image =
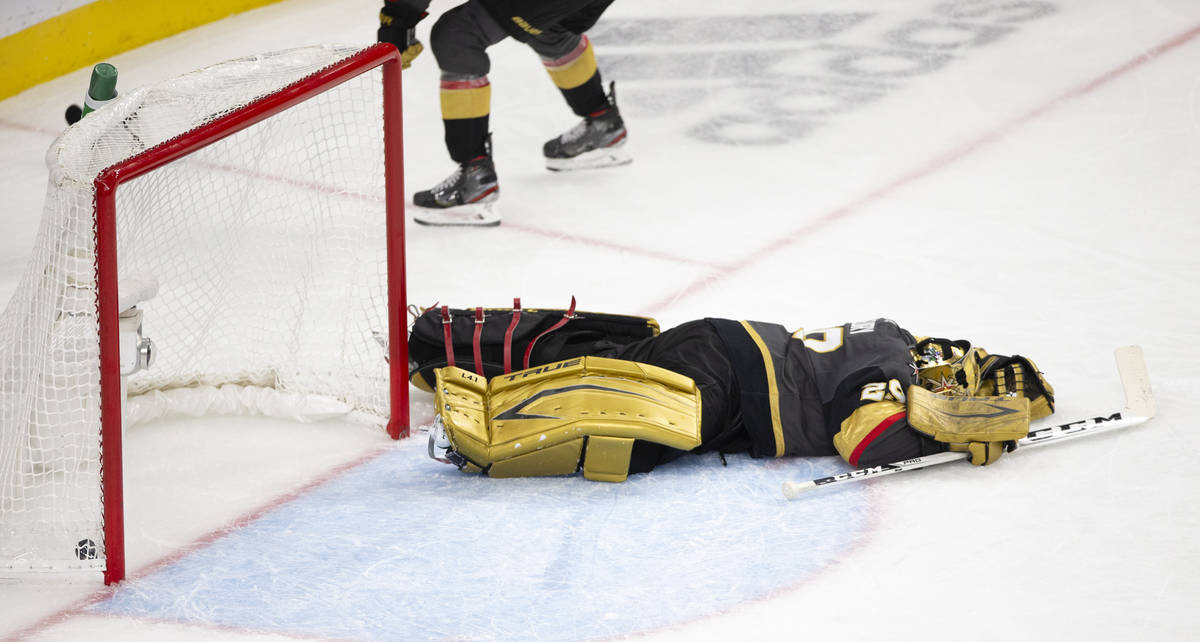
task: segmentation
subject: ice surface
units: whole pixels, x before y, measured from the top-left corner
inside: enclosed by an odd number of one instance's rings
[[[616,2],[592,35],[606,80],[616,80],[635,163],[609,171],[553,175],[541,168],[540,144],[575,123],[533,54],[513,41],[493,48],[493,127],[504,222],[494,230],[409,227],[410,298],[420,304],[564,306],[573,293],[583,309],[655,315],[666,327],[703,315],[760,319],[813,328],[882,314],[918,333],[968,338],[994,352],[1031,355],[1057,388],[1061,421],[1117,409],[1122,401],[1111,349],[1131,342],[1143,345],[1160,409],[1156,420],[1131,430],[1015,454],[985,470],[952,464],[786,503],[777,482],[846,469],[834,460],[692,459],[613,487],[576,478],[507,481],[473,478],[426,459],[419,440],[394,445],[361,427],[240,419],[162,421],[132,428],[127,440],[130,579],[112,594],[86,582],[21,581],[0,584],[0,635],[24,631],[33,639],[600,639],[707,640],[853,636],[911,639],[1197,639],[1200,635],[1199,440],[1188,417],[1198,414],[1200,247],[1200,6],[1189,0],[883,2],[756,1]],[[124,87],[139,86],[235,56],[322,42],[359,42],[374,37],[374,9],[356,1],[288,0],[114,57]],[[12,294],[33,242],[46,180],[42,157],[87,83],[84,69],[0,102],[0,175],[8,207],[0,222],[0,301]],[[405,76],[407,191],[439,182],[452,168],[441,145],[435,61],[427,52]],[[430,397],[414,392],[415,417],[428,422]]]
[[[801,506],[787,507],[778,489],[784,479],[841,470],[832,458],[764,463],[733,456],[724,467],[715,455],[687,461],[620,484],[591,483],[579,478],[497,480],[467,476],[423,456],[420,443],[411,442],[363,465],[168,566],[120,586],[113,597],[94,606],[92,612],[336,638],[387,640],[434,639],[571,640],[580,637],[580,623],[589,622],[588,636],[610,636],[683,623],[742,602],[757,600],[816,574],[848,552],[871,526],[868,495],[861,490],[831,492]]]

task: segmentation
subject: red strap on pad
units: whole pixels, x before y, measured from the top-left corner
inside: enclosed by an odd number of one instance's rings
[[[482,307],[476,307],[475,312],[475,325],[473,337],[473,350],[476,374],[484,377],[481,349],[481,338],[484,322],[484,313]]]
[[[575,317],[576,300],[572,295],[571,300],[570,307],[560,320],[552,326],[535,337],[528,345],[524,355],[523,368],[529,368],[529,363],[533,349],[538,340],[547,334],[561,327]]]
[[[455,367],[455,361],[452,341],[451,324],[451,317],[448,306],[444,305],[440,307],[443,327],[444,345],[446,356],[447,366],[451,367]]]
[[[520,298],[518,297],[513,299],[513,314],[509,325],[506,331],[503,350],[504,373],[511,373],[511,359],[512,337],[520,319],[521,311],[521,307]]]

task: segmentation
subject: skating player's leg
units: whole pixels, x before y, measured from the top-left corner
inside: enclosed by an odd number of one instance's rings
[[[616,102],[615,87],[611,85],[606,96],[591,41],[584,32],[593,25],[609,2],[598,2],[563,20],[553,29],[547,29],[532,37],[528,43],[539,55],[551,78],[574,113],[583,119],[563,134],[545,143],[543,149],[547,168],[556,171],[605,167],[628,164],[631,158],[626,148],[627,131]]]
[[[493,205],[499,195],[498,179],[491,153],[489,126],[491,88],[488,79],[491,64],[485,49],[509,36],[506,32],[476,0],[471,0],[443,14],[431,30],[430,45],[441,71],[440,89],[441,107],[447,150],[458,167],[451,175],[433,188],[415,193],[413,201],[420,210],[413,213],[417,223],[432,225],[497,225],[500,219]]]

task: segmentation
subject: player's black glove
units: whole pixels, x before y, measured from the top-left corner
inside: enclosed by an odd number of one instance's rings
[[[415,25],[429,14],[424,10],[429,4],[427,0],[386,0],[380,12],[380,26],[377,32],[378,42],[387,42],[395,45],[401,54],[403,68],[408,68],[412,62],[423,50],[423,45],[417,39],[415,33]]]

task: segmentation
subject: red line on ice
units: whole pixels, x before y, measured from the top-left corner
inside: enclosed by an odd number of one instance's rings
[[[304,495],[349,471],[359,467],[391,451],[393,446],[390,440],[388,444],[374,449],[366,454],[332,468],[302,486],[275,498],[228,522],[222,526],[178,549],[172,553],[136,570],[127,576],[126,582],[149,574],[210,545],[226,535],[258,519],[267,513]],[[90,615],[83,610],[112,596],[119,585],[98,589],[93,593],[21,630],[12,633],[2,640],[20,640],[45,630],[79,615]],[[176,622],[183,625],[198,626],[189,622]],[[219,627],[225,630],[242,630],[229,627]],[[146,618],[130,618],[149,621],[156,621]],[[100,617],[107,614],[94,614]],[[156,620],[165,622],[174,620]]]
[[[591,247],[601,247],[643,257],[713,269],[722,269],[728,266],[715,265],[710,261],[703,260],[661,252],[642,247],[629,246],[598,238],[589,238],[572,235],[559,230],[554,230],[541,226],[531,226],[505,221],[502,226],[505,230],[515,230],[522,233],[578,243]]]
[[[854,214],[863,206],[886,197],[900,188],[932,174],[1000,139],[1021,126],[1036,119],[1065,102],[1086,95],[1129,72],[1190,41],[1200,34],[1199,24],[1096,78],[1082,84],[956,148],[950,150],[861,197],[810,221],[739,260],[722,268],[721,274],[701,277],[682,289],[650,305],[649,310],[660,310],[675,301],[701,291],[708,283],[724,279],[799,241],[828,224]],[[373,451],[362,457],[334,468],[303,486],[271,501],[237,518],[171,554],[133,572],[131,578],[145,575],[208,545],[229,532],[248,524],[269,511],[295,499],[349,470],[364,464],[388,451],[390,447]],[[82,610],[111,596],[116,587],[107,587],[23,629],[10,634],[4,640],[18,640],[42,631],[78,615]],[[618,247],[623,251],[661,259],[683,261],[687,260],[633,247]],[[0,120],[0,127],[38,132],[45,130]],[[602,240],[577,239],[592,245],[619,248]],[[539,230],[514,226],[527,233],[544,233]],[[324,192],[319,186],[307,186]]]
[[[677,301],[702,291],[711,283],[725,279],[804,239],[814,232],[858,212],[864,206],[885,198],[901,188],[933,174],[967,156],[1000,140],[1023,125],[1035,120],[1064,103],[1088,94],[1191,40],[1200,34],[1200,24],[1150,49],[1125,63],[1046,102],[1002,124],[966,143],[941,154],[861,197],[807,222],[798,228],[777,237],[773,241],[726,266],[717,273],[701,276],[682,288],[648,305],[644,309],[651,312],[658,311]]]

